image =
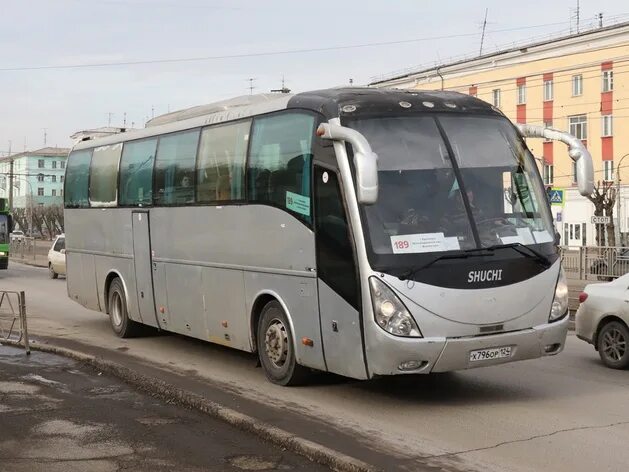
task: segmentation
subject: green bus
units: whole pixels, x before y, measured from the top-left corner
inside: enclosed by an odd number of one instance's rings
[[[7,269],[8,267],[9,256],[10,236],[12,221],[11,216],[9,212],[7,199],[3,198],[0,198],[0,270]]]

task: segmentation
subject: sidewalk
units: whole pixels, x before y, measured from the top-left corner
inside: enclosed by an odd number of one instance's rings
[[[220,420],[138,392],[115,378],[66,358],[35,351],[30,357],[25,356],[22,350],[0,345],[0,394],[2,398],[2,434],[0,440],[0,469],[5,472],[33,472],[102,471],[128,470],[154,472],[177,470],[194,471],[235,471],[250,470],[319,471],[330,470],[298,455],[271,445],[256,435],[240,430]]]
[[[37,254],[34,256],[31,254],[25,254],[23,259],[20,254],[16,254],[10,253],[10,262],[17,262],[28,265],[47,268],[48,266],[48,259],[47,255],[43,255]]]

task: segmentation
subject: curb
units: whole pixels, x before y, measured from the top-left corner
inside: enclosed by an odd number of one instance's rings
[[[47,268],[47,265],[38,264],[38,263],[25,260],[17,258],[11,258],[11,256],[9,260],[10,262],[19,263],[25,265],[42,268]]]
[[[112,375],[118,378],[142,392],[159,399],[167,401],[174,401],[183,406],[200,411],[225,422],[239,429],[256,435],[280,447],[303,456],[312,461],[341,472],[379,472],[380,470],[364,462],[314,442],[299,437],[282,429],[273,426],[198,395],[186,391],[166,382],[137,373],[119,364],[77,351],[50,345],[38,344],[31,342],[30,347],[32,351],[37,351],[60,355],[77,361]],[[19,342],[3,340],[2,344],[10,345],[16,347],[23,347]]]

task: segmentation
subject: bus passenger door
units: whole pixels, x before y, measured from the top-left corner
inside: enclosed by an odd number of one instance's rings
[[[153,282],[152,267],[152,257],[150,240],[149,217],[148,211],[132,211],[133,247],[134,265],[138,306],[139,312],[143,323],[155,327],[159,327],[155,310]]]
[[[367,378],[367,373],[364,355],[358,274],[352,241],[338,176],[334,171],[315,166],[314,184],[315,196],[315,220],[318,284],[319,307],[322,335],[326,364],[329,371],[356,378]]]

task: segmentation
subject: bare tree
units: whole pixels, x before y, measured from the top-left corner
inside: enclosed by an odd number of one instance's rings
[[[33,229],[35,233],[40,233],[43,237],[44,231],[43,233],[44,219],[44,206],[38,206],[33,209],[33,214],[32,218],[33,222]]]
[[[596,233],[596,242],[598,246],[616,246],[615,227],[613,217],[613,212],[616,199],[616,189],[611,182],[604,182],[598,181],[592,194],[587,197],[595,206],[594,216],[606,216],[610,217],[610,223],[605,225],[599,224],[595,225]],[[605,238],[605,226],[607,230],[607,238]]]
[[[56,219],[54,211],[50,205],[45,207],[41,207],[42,217],[43,224],[45,225],[48,237],[50,240],[57,232],[56,223]]]
[[[50,207],[55,220],[55,224],[58,231],[62,233],[64,232],[64,219],[63,206],[61,205],[53,205]]]
[[[12,212],[14,222],[14,226],[16,223],[22,231],[27,235],[28,225],[28,216],[25,208],[14,208]]]

